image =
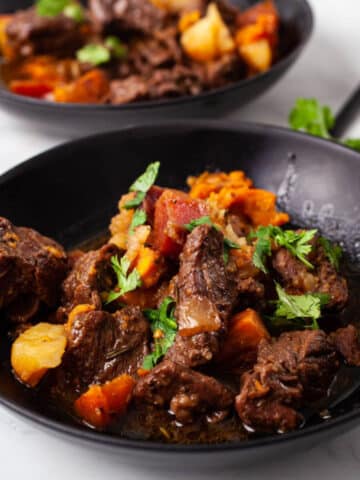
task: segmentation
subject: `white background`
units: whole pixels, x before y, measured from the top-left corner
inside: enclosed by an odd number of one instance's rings
[[[117,456],[76,446],[71,439],[64,441],[27,425],[0,407],[0,479],[5,480],[25,478],[43,480],[83,479],[94,480],[131,479],[164,480],[170,477],[174,480],[185,478],[198,479],[210,479],[219,477],[223,479],[242,478],[248,480],[266,479],[271,480],[316,480],[323,478],[327,480],[354,480],[360,478],[360,427],[330,442],[318,446],[306,454],[296,455],[273,463],[259,464],[241,469],[213,474],[205,469],[202,473],[182,474],[180,464],[177,474],[126,466],[126,460]],[[337,109],[360,81],[360,0],[311,0],[316,16],[315,34],[301,59],[286,77],[271,91],[254,103],[232,116],[235,123],[239,119],[285,125],[288,112],[297,96],[315,97]],[[40,131],[20,123],[0,109],[0,174],[25,159],[67,139],[59,136],[46,136]],[[360,136],[360,117],[350,134]]]

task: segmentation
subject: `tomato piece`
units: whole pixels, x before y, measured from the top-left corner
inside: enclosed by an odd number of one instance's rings
[[[200,200],[193,199],[185,193],[181,191],[166,189],[156,203],[155,207],[153,243],[155,248],[159,250],[165,256],[176,258],[180,253],[185,242],[187,233],[184,225],[209,213],[206,203]]]
[[[53,91],[53,87],[49,84],[36,82],[27,80],[23,81],[20,80],[16,81],[12,81],[10,84],[10,90],[14,93],[20,95],[36,98],[42,98]]]

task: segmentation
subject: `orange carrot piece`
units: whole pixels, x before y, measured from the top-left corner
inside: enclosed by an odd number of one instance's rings
[[[230,366],[237,366],[242,363],[246,364],[254,362],[256,359],[258,345],[263,338],[271,338],[264,324],[259,315],[255,310],[249,308],[237,314],[231,319],[227,336],[221,352],[217,359],[217,363],[226,364]]]
[[[126,411],[128,405],[131,399],[132,392],[135,385],[135,380],[129,375],[124,374],[103,385],[91,385],[88,390],[75,401],[74,407],[77,415],[89,424],[97,428],[104,428],[109,425],[114,416],[123,415]]]

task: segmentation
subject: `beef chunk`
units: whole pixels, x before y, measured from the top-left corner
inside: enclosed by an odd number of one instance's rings
[[[344,307],[348,299],[348,289],[346,279],[339,274],[326,256],[322,246],[315,240],[313,250],[309,256],[309,261],[314,265],[314,269],[310,270],[299,260],[292,255],[289,251],[284,248],[280,248],[274,255],[272,264],[274,269],[277,271],[286,290],[289,294],[300,295],[305,293],[318,292],[324,293],[330,295],[330,301],[326,307],[340,309]]]
[[[61,366],[57,372],[57,390],[62,393],[70,390],[77,393],[81,392],[93,383],[103,383],[112,379],[121,374],[126,373],[130,375],[136,375],[137,371],[141,366],[144,358],[149,352],[148,346],[149,328],[148,323],[138,307],[127,307],[113,314],[104,311],[88,310],[79,311],[71,318],[68,336],[68,346]]]
[[[172,347],[168,351],[167,358],[188,367],[192,367],[209,362],[219,350],[220,342],[226,332],[227,322],[233,307],[236,295],[236,285],[226,270],[223,257],[223,235],[208,225],[203,225],[194,229],[188,237],[180,259],[180,268],[175,283],[177,305],[175,313],[179,327],[179,332]]]
[[[62,247],[53,240],[43,236],[34,230],[27,228],[14,226],[11,222],[4,218],[0,217],[0,307],[7,308],[7,313],[14,322],[25,322],[33,318],[42,303],[50,307],[54,307],[59,298],[61,283],[66,274],[67,268],[67,257]]]
[[[159,69],[155,71],[148,80],[150,98],[174,97],[185,95],[195,95],[200,93],[202,89],[200,78],[193,70],[181,65],[177,65],[170,69]]]
[[[101,293],[105,291],[110,291],[112,287],[114,279],[114,273],[111,264],[111,257],[119,254],[118,248],[114,245],[110,244],[106,244],[98,250],[91,251],[81,256],[76,260],[72,269],[62,286],[63,291],[62,306],[59,310],[59,314],[68,314],[76,305],[83,304],[88,304],[92,305],[97,309],[101,309],[102,304]]]
[[[165,15],[163,11],[155,6],[148,0],[90,0],[89,5],[92,18],[94,22],[100,30],[115,31],[119,33],[126,31],[134,31],[146,34],[150,34],[161,27],[165,19]]]
[[[341,328],[329,335],[334,344],[336,349],[349,365],[354,366],[360,366],[360,341],[358,332],[354,325],[349,325],[345,328]]]
[[[193,422],[200,415],[207,415],[209,421],[215,421],[225,418],[233,402],[234,394],[227,388],[215,379],[181,366],[168,360],[163,362],[156,367],[147,375],[140,380],[134,390],[134,398],[136,402],[154,405],[171,411],[179,422],[185,424]]]
[[[139,75],[132,75],[127,78],[119,80],[113,80],[110,85],[110,103],[116,105],[128,103],[144,99],[148,97],[148,87],[147,83],[144,78]]]
[[[279,339],[274,341],[262,340],[259,346],[257,362],[252,371],[245,373],[242,377],[242,384],[240,392],[236,399],[236,408],[239,416],[246,425],[258,431],[281,432],[293,430],[298,426],[302,419],[298,409],[310,402],[325,396],[332,379],[339,366],[339,360],[333,344],[322,330],[315,331],[300,331],[282,334]]]
[[[72,54],[85,43],[80,24],[65,15],[60,15],[53,17],[38,16],[34,7],[14,14],[6,29],[6,33],[9,46],[16,56],[30,56],[38,54],[54,54],[64,56]]]

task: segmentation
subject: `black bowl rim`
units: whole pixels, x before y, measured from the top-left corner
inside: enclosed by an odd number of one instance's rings
[[[55,109],[66,112],[73,109],[86,114],[89,110],[97,112],[112,111],[132,111],[149,109],[159,107],[174,107],[191,103],[211,100],[214,96],[229,92],[235,91],[238,89],[245,88],[250,84],[257,84],[274,75],[279,74],[284,69],[291,65],[300,54],[307,44],[313,31],[315,21],[313,11],[307,0],[296,0],[304,9],[306,21],[302,39],[298,45],[289,53],[283,58],[276,63],[267,71],[250,78],[242,80],[226,86],[220,87],[192,96],[182,96],[177,98],[160,100],[152,100],[125,104],[123,105],[101,105],[51,102],[32,98],[15,94],[11,92],[6,88],[0,85],[0,101],[3,100],[9,103],[13,103],[31,106],[45,110],[51,110]]]
[[[191,445],[173,444],[138,440],[112,435],[89,429],[80,430],[74,426],[66,424],[60,421],[50,419],[43,414],[29,411],[25,408],[14,404],[0,395],[0,404],[24,418],[60,433],[72,436],[92,444],[103,444],[109,447],[138,451],[164,453],[175,452],[179,454],[212,453],[220,453],[246,450],[291,442],[338,428],[347,425],[356,419],[360,418],[360,407],[350,412],[341,414],[322,423],[292,432],[280,435],[270,435],[265,437],[244,441],[216,444],[195,444]],[[300,132],[296,132],[283,127],[254,123],[222,121],[206,120],[189,122],[184,120],[163,122],[156,122],[151,125],[145,125],[129,126],[116,131],[95,134],[58,145],[35,156],[21,163],[0,176],[0,186],[9,180],[25,172],[31,166],[35,165],[39,167],[42,163],[47,161],[48,156],[65,148],[80,147],[90,140],[94,141],[130,133],[133,137],[139,132],[153,130],[161,131],[164,136],[167,129],[184,128],[193,131],[201,129],[247,133],[252,132],[260,133],[269,132],[284,139],[297,138],[328,149],[330,154],[336,155],[342,153],[352,157],[360,162],[360,154],[350,148],[334,142]]]

